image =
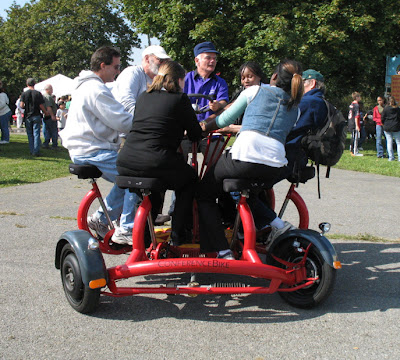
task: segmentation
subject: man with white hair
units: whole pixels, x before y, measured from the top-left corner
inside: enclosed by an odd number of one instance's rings
[[[43,117],[43,128],[44,142],[42,147],[49,149],[50,139],[52,142],[52,148],[55,149],[58,147],[58,133],[57,122],[56,118],[57,106],[53,98],[53,89],[51,84],[47,84],[44,88],[44,92],[43,94],[45,105],[48,115]]]
[[[134,115],[136,103],[138,96],[147,90],[147,86],[152,83],[153,79],[158,73],[158,69],[163,62],[170,59],[164,48],[158,45],[151,45],[144,49],[142,53],[142,60],[141,65],[127,67],[121,72],[113,86],[112,91],[115,98],[123,105],[125,110]],[[158,225],[162,224],[170,219],[170,215],[164,215],[160,214],[155,221]],[[124,133],[120,135],[124,138]]]
[[[157,75],[159,67],[164,61],[170,59],[164,48],[158,45],[151,45],[144,49],[142,53],[142,61],[141,65],[134,66],[130,66],[124,69],[118,77],[112,89],[112,92],[115,98],[124,106],[125,110],[134,115],[136,101],[139,95],[147,89],[147,85],[152,83],[153,78]]]

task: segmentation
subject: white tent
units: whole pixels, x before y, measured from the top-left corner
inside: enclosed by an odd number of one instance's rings
[[[53,94],[56,95],[57,100],[60,96],[66,95],[70,95],[72,91],[74,83],[73,79],[72,79],[61,74],[52,77],[41,82],[36,84],[34,88],[39,91],[42,92],[44,91],[44,87],[48,84],[52,85],[53,89]]]

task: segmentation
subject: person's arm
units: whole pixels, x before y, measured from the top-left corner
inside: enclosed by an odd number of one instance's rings
[[[115,97],[123,106],[125,110],[134,115],[134,113],[138,96],[141,94],[141,90],[143,86],[143,82],[146,82],[146,77],[142,72],[141,68],[137,67],[134,69],[128,69],[122,72],[118,77],[116,81],[116,89],[112,91]]]
[[[210,121],[209,122],[210,116],[202,126],[203,130],[208,132],[214,130],[225,127],[234,123],[239,116],[243,114],[247,106],[248,102],[247,92],[243,91],[234,103],[226,110],[220,115]]]

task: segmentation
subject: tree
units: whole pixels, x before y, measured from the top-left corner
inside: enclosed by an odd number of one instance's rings
[[[95,49],[104,45],[112,45],[120,48],[122,65],[126,67],[132,48],[140,46],[136,35],[122,16],[120,5],[104,0],[32,0],[22,7],[13,4],[8,12],[8,18],[0,23],[0,43],[2,50],[0,54],[0,75],[7,86],[7,91],[16,95],[25,87],[25,82],[28,77],[32,77],[39,81],[60,73],[73,78],[83,69],[88,69],[90,65],[90,58]]]
[[[284,57],[293,58],[302,62],[305,69],[314,68],[324,74],[327,80],[328,98],[337,103],[357,89],[367,96],[376,96],[384,91],[385,77],[385,55],[399,52],[400,44],[400,14],[400,0],[395,0],[395,4],[380,0],[366,0],[362,2],[343,0],[320,1],[312,0],[307,2],[291,0],[278,2],[273,0],[155,0],[143,2],[139,0],[123,0],[125,14],[139,32],[148,33],[159,38],[162,45],[177,59],[189,69],[194,67],[192,50],[196,43],[207,40],[213,41],[221,53],[218,69],[231,86],[231,91],[238,82],[237,70],[244,61],[252,60],[257,61],[263,66],[267,74],[271,74],[275,65]]]

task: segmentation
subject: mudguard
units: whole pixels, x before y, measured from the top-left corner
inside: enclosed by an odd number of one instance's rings
[[[297,229],[293,230],[290,230],[276,238],[268,248],[268,250],[272,253],[275,248],[278,247],[281,242],[293,238],[293,240],[300,237],[309,241],[315,246],[317,247],[324,259],[330,266],[334,268],[334,262],[338,261],[338,257],[336,252],[333,246],[329,240],[324,236],[320,233],[316,231],[308,229]]]
[[[90,281],[104,278],[108,282],[107,271],[101,251],[99,249],[89,250],[88,248],[89,240],[92,239],[97,242],[87,231],[81,230],[76,230],[72,231],[67,231],[61,235],[56,247],[55,260],[55,267],[60,270],[61,264],[61,254],[64,246],[69,243],[73,249],[79,262],[83,283],[88,287]]]

